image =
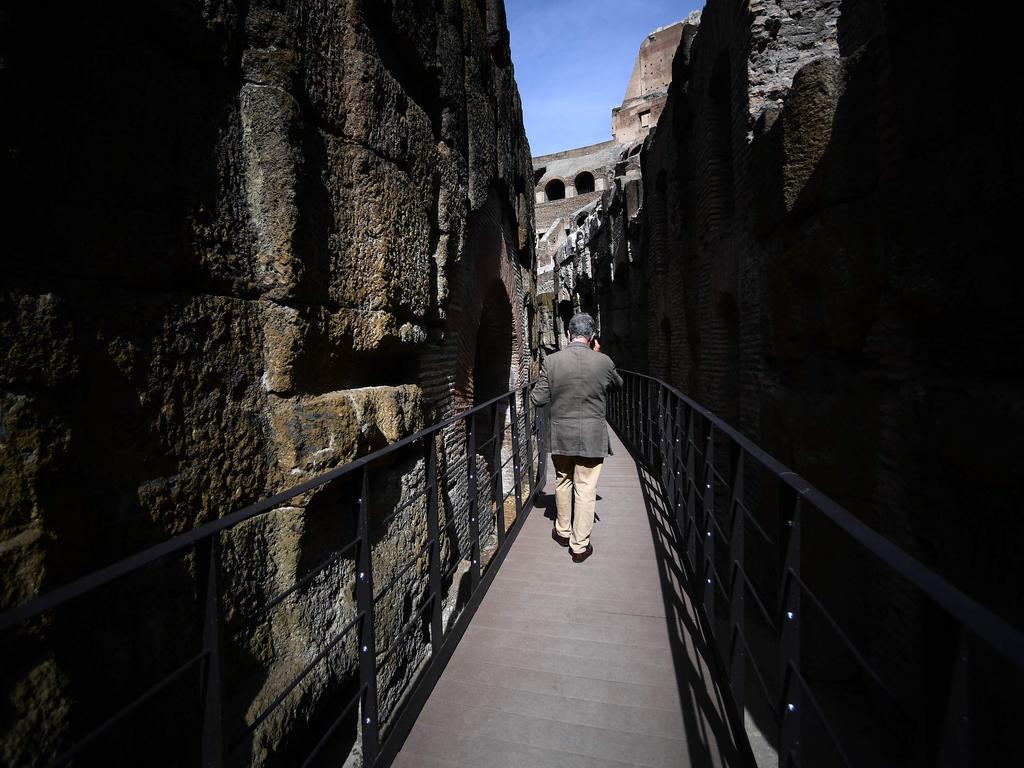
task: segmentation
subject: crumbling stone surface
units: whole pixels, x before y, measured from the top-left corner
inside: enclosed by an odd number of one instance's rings
[[[508,49],[501,2],[376,0],[193,5],[168,0],[134,7],[74,8],[55,14],[29,6],[2,12],[5,103],[2,174],[18,200],[4,211],[8,258],[0,304],[0,569],[4,609],[179,532],[186,531],[409,434],[471,401],[482,297],[495,281],[507,295],[514,348],[506,380],[524,383],[532,365],[526,320],[533,303],[532,171]],[[194,557],[185,553],[159,573],[113,591],[145,617],[97,606],[85,633],[77,609],[55,614],[4,640],[2,763],[40,765],[198,648]],[[256,609],[352,537],[343,502],[351,488],[342,483],[313,492],[223,537],[228,623],[241,632]],[[351,573],[351,554],[316,579],[251,636],[229,647],[233,724],[252,718],[351,611],[351,598],[337,591]],[[242,749],[253,764],[288,764],[353,681],[352,649],[342,647]],[[160,706],[148,723],[174,723],[159,730],[134,721],[119,754],[158,749],[189,763],[195,721],[160,717]],[[413,504],[378,534],[373,557],[386,579],[425,538],[420,507]],[[424,656],[423,633],[413,632],[389,659],[381,714],[389,715]],[[378,633],[394,633],[425,600],[419,566],[380,605]],[[376,501],[382,509],[422,486],[422,460],[406,455],[379,477]],[[441,446],[442,463],[461,451],[462,434],[452,429]],[[444,544],[456,560],[466,553],[464,524],[459,545]],[[354,714],[340,743],[356,741]],[[167,635],[169,613],[182,631]]]

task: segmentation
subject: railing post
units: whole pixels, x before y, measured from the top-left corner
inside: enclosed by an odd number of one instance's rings
[[[362,616],[360,624],[359,646],[360,654],[359,673],[362,692],[362,718],[361,722],[363,754],[363,764],[368,767],[374,765],[379,752],[379,737],[374,599],[372,558],[368,516],[369,494],[369,467],[365,464],[362,469],[361,493],[358,502],[357,524],[358,554],[356,577],[356,595],[357,609]]]
[[[432,433],[424,437],[426,472],[427,532],[433,542],[430,548],[430,556],[428,582],[433,603],[431,611],[431,643],[433,656],[440,654],[443,632],[441,602],[441,555],[437,477],[436,437]]]
[[[662,415],[661,422],[661,429],[660,448],[663,485],[667,492],[667,499],[671,503],[675,496],[676,472],[672,451],[673,446],[671,397],[667,387],[662,386],[659,398],[659,409]]]
[[[674,399],[674,409],[672,438],[673,442],[672,453],[672,469],[674,473],[674,488],[672,498],[675,516],[680,535],[684,537],[681,546],[685,548],[685,538],[686,528],[684,516],[684,499],[686,484],[682,474],[685,464],[685,447],[683,443],[685,414],[685,403],[678,399]]]
[[[655,453],[657,449],[656,435],[653,434],[660,426],[658,422],[658,415],[656,411],[658,404],[658,390],[650,391],[656,386],[659,390],[661,385],[649,379],[648,386],[648,406],[650,414],[649,424],[651,424],[652,434],[652,438],[649,442],[650,448],[650,462],[654,466],[657,460]]]
[[[197,547],[197,561],[200,586],[204,607],[203,632],[203,648],[206,653],[205,675],[203,683],[204,695],[203,723],[201,753],[201,763],[204,768],[220,768],[224,763],[223,692],[223,661],[222,656],[220,594],[218,575],[219,550],[218,541],[219,533],[215,533],[200,542]]]
[[[537,490],[535,482],[534,471],[532,431],[530,425],[530,419],[531,409],[534,412],[534,418],[536,421],[536,409],[532,408],[529,400],[530,392],[530,387],[528,385],[522,388],[523,408],[523,421],[526,443],[527,477],[529,493],[528,497],[533,504]]]
[[[650,390],[650,379],[642,379],[644,412],[643,417],[644,434],[643,447],[643,454],[649,466],[652,462],[652,440]]]
[[[496,509],[496,521],[497,540],[499,548],[503,545],[505,537],[504,512],[503,505],[503,486],[501,452],[503,439],[503,432],[500,427],[499,412],[500,399],[492,405],[493,461],[494,471],[493,486],[493,497]]]
[[[631,431],[631,409],[630,404],[631,400],[630,395],[632,384],[632,374],[626,372],[623,376],[623,385],[619,393],[620,399],[620,408],[623,434],[628,444],[632,442]]]
[[[521,500],[522,488],[519,431],[516,401],[516,392],[512,391],[510,395],[509,403],[511,426],[512,457],[514,478],[513,494],[515,499],[516,521],[520,520],[522,515],[522,505]]]
[[[942,738],[939,748],[938,765],[945,766],[970,766],[974,764],[970,696],[970,634],[966,627],[961,627],[959,641],[953,671]]]
[[[739,445],[730,440],[732,457],[730,463],[733,469],[733,475],[730,509],[731,513],[730,548],[731,571],[730,604],[731,645],[730,652],[730,682],[735,703],[742,722],[745,703],[745,685],[746,651],[744,643],[745,615],[744,546],[745,521],[741,504],[744,494],[745,453]]]
[[[695,412],[691,406],[687,406],[686,459],[686,492],[685,525],[683,533],[686,548],[690,564],[694,574],[699,574],[700,568],[697,558],[696,540],[697,536],[696,525],[697,520],[696,515],[696,450],[694,426],[695,420]]]
[[[469,526],[471,550],[471,587],[474,592],[479,584],[481,576],[480,553],[480,541],[477,476],[475,413],[465,417],[467,432],[467,483]]]
[[[637,433],[636,446],[642,460],[648,453],[644,451],[643,430],[643,380],[638,375],[636,378],[636,414],[637,422],[636,429]]]
[[[641,420],[642,408],[640,394],[641,379],[637,376],[633,376],[632,396],[633,404],[631,409],[633,426],[633,444],[639,455],[642,455],[642,424]]]
[[[626,378],[623,382],[623,411],[624,433],[629,442],[636,444],[633,439],[633,374],[626,374]]]
[[[549,406],[544,405],[534,408],[534,429],[537,441],[537,463],[538,469],[535,487],[538,492],[543,491],[546,486],[547,468],[547,452],[546,435],[547,429],[546,424]]]
[[[666,466],[665,457],[666,451],[667,417],[665,400],[667,397],[667,390],[661,382],[657,382],[658,439],[658,455],[656,458],[658,466],[661,467],[663,483],[666,478]]]
[[[779,531],[778,538],[780,549],[779,638],[780,669],[779,674],[780,687],[779,696],[780,731],[779,754],[795,757],[800,763],[800,741],[802,713],[802,687],[797,677],[801,668],[801,635],[800,588],[794,577],[800,576],[800,502],[796,491],[781,479],[779,485]]]
[[[715,536],[714,513],[715,484],[714,467],[714,426],[707,420],[707,434],[705,448],[705,458],[703,476],[704,486],[702,490],[703,500],[702,529],[699,533],[703,542],[704,604],[709,620],[710,631],[714,634],[715,600],[715,591],[713,581],[716,577],[714,568],[715,558]]]

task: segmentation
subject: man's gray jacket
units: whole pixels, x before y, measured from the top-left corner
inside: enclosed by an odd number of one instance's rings
[[[606,424],[606,390],[621,388],[622,381],[611,358],[604,354],[595,352],[582,342],[571,342],[566,349],[548,356],[543,362],[539,380],[531,395],[532,402],[539,407],[550,403],[551,438],[550,453],[557,455],[603,458],[610,452],[609,438]]]

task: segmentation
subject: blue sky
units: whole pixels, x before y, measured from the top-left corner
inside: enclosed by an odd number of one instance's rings
[[[684,18],[703,3],[690,0],[505,0],[515,74],[523,104],[526,131],[534,156],[604,141],[611,138],[611,109],[621,103],[640,44],[649,32]]]

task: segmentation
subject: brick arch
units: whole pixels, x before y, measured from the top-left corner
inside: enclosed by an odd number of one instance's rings
[[[508,350],[505,382],[518,386],[524,380],[528,358],[524,360],[523,347],[524,331],[519,297],[523,292],[521,269],[513,238],[497,195],[493,191],[484,206],[472,213],[467,231],[466,261],[460,277],[459,298],[449,315],[451,334],[446,343],[454,347],[454,368],[452,406],[455,413],[471,408],[476,400],[476,376],[478,339],[488,332],[480,326],[484,323],[507,340]],[[507,316],[507,332],[498,328],[494,313],[499,311]]]
[[[575,175],[574,184],[577,194],[583,194],[595,191],[596,187],[596,176],[591,170],[581,170]]]
[[[566,185],[563,179],[557,177],[548,180],[544,186],[545,201],[564,199],[566,195]]]

